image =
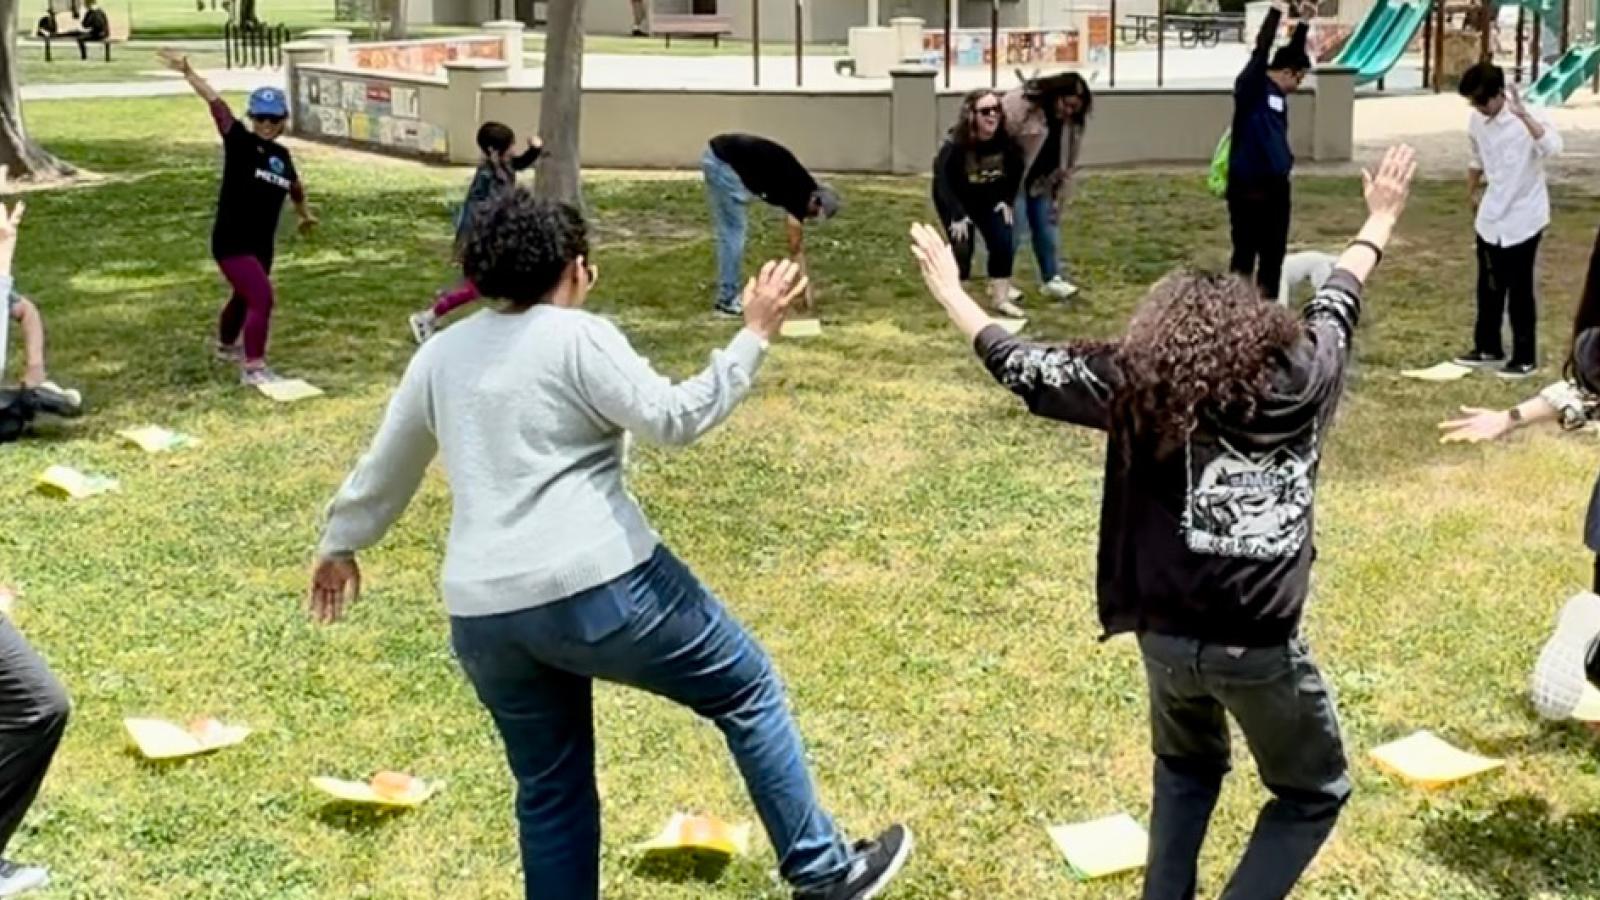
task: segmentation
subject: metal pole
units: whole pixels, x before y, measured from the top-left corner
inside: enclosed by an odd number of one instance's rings
[[[1433,86],[1435,94],[1442,92],[1442,76],[1444,39],[1446,32],[1445,12],[1443,3],[1436,3],[1437,14],[1436,27],[1436,38],[1434,48]]]
[[[1424,89],[1431,84],[1432,47],[1434,39],[1434,16],[1430,10],[1424,21],[1423,38],[1422,83]]]
[[[998,74],[1000,49],[999,34],[999,0],[991,0],[991,88],[998,88]]]
[[[1481,25],[1480,32],[1480,60],[1493,61],[1493,55],[1490,37],[1490,31],[1493,23],[1490,13],[1490,5],[1485,1],[1479,7]]]
[[[1561,0],[1562,19],[1561,20],[1560,50],[1563,55],[1570,49],[1570,43],[1569,34],[1570,28],[1571,6],[1570,0]]]
[[[803,86],[803,0],[795,0],[795,46],[796,86]]]
[[[1157,50],[1157,87],[1164,87],[1164,45],[1165,23],[1165,0],[1157,0],[1157,27],[1158,31]]]
[[[945,14],[943,26],[943,59],[944,83],[947,90],[951,85],[952,51],[952,20],[951,9],[956,0],[948,0],[945,4]]]
[[[1108,32],[1109,54],[1109,79],[1108,86],[1115,87],[1116,79],[1117,21],[1117,0],[1110,0],[1110,6]]]
[[[1532,44],[1531,42],[1530,80],[1536,83],[1539,77],[1542,51],[1542,14],[1536,10],[1534,14]]]
[[[755,86],[759,87],[761,83],[760,58],[761,39],[760,20],[760,9],[762,0],[752,0],[752,41],[753,63],[753,81]]]
[[[1517,19],[1515,39],[1515,81],[1519,84],[1523,83],[1524,73],[1524,35],[1526,8],[1519,5]]]

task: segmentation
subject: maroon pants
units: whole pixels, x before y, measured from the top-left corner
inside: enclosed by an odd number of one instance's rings
[[[218,259],[217,264],[234,292],[221,311],[218,333],[219,342],[227,347],[237,343],[242,331],[245,361],[254,363],[265,359],[274,299],[273,287],[269,275],[272,259],[263,259],[254,255],[238,255]]]

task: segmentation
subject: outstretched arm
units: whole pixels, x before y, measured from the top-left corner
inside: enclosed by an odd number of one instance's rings
[[[529,138],[525,151],[512,160],[512,167],[514,171],[522,171],[533,166],[543,153],[543,141],[537,135]]]
[[[1281,2],[1274,2],[1265,15],[1248,64],[1240,78],[1253,74],[1264,75],[1285,9]]]
[[[159,60],[168,68],[182,75],[197,95],[209,103],[221,103],[221,98],[205,79],[194,70],[187,56],[171,50],[160,50],[157,54]]]

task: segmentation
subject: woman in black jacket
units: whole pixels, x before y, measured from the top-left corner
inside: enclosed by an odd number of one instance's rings
[[[970,279],[976,232],[984,238],[988,256],[987,271],[990,281],[990,306],[1004,315],[1020,317],[1025,313],[1008,298],[1014,258],[1013,216],[1012,201],[1017,195],[1023,168],[1021,151],[1003,127],[1000,95],[989,89],[977,89],[964,98],[959,119],[934,161],[933,192],[937,211],[958,262],[962,281]]]

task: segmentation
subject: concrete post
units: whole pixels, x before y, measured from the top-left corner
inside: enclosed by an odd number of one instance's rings
[[[897,31],[896,63],[921,59],[923,52],[923,40],[924,20],[914,17],[897,17],[890,20],[890,27]]]
[[[1315,92],[1313,134],[1313,159],[1317,161],[1349,161],[1353,155],[1353,117],[1355,68],[1341,66],[1320,66],[1315,71]]]
[[[477,159],[476,132],[480,123],[481,91],[486,84],[504,81],[508,65],[501,60],[460,59],[445,63],[448,107],[446,118],[447,152],[449,161],[455,163],[471,163]]]
[[[508,65],[506,76],[508,82],[515,83],[521,80],[524,69],[524,24],[518,21],[508,20],[499,20],[483,23],[483,31],[502,37],[504,44],[504,58]]]
[[[330,52],[329,63],[336,65],[348,65],[349,55],[348,51],[351,34],[350,30],[340,29],[318,29],[308,31],[301,35],[301,40],[308,41],[316,41],[322,43],[328,47]]]
[[[327,63],[330,53],[329,49],[325,44],[309,41],[297,41],[283,45],[283,50],[285,61],[285,77],[292,114],[289,121],[289,129],[291,133],[299,132],[299,123],[303,109],[302,100],[304,94],[300,86],[300,67],[307,64]]]
[[[937,150],[938,128],[935,84],[936,68],[915,65],[897,67],[891,71],[891,171],[897,174],[908,174],[926,172]]]

